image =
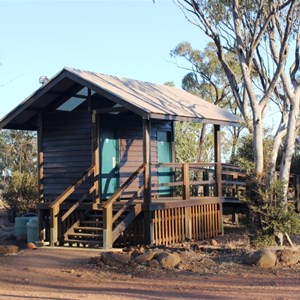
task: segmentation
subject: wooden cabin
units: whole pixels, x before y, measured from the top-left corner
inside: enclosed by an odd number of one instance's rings
[[[231,113],[180,89],[171,87],[68,68],[64,69],[13,110],[0,121],[0,128],[27,130],[36,130],[38,134],[38,152],[39,204],[40,230],[45,232],[45,239],[50,245],[89,246],[109,248],[119,246],[142,244],[152,244],[157,245],[174,243],[187,239],[200,239],[212,237],[222,234],[222,206],[220,125],[239,126],[239,119]],[[215,159],[214,163],[191,164],[187,162],[183,164],[175,162],[174,122],[178,120],[214,124]],[[204,187],[196,193],[192,192],[191,187],[196,185]],[[200,174],[197,178],[193,177],[192,172]]]

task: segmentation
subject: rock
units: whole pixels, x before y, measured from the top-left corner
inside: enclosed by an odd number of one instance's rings
[[[36,245],[35,244],[30,242],[31,243],[27,243],[27,248],[33,250],[37,249]]]
[[[119,263],[123,265],[127,265],[131,258],[132,257],[128,254],[122,253],[112,253],[112,260]]]
[[[142,252],[141,252],[136,249],[135,249],[130,252],[132,253],[129,253],[133,259],[142,254]]]
[[[148,262],[148,266],[151,268],[156,268],[160,266],[160,263],[157,261],[159,260],[153,259]]]
[[[126,254],[111,252],[104,252],[102,253],[101,254],[101,259],[105,264],[110,265],[120,264],[124,265],[129,263],[128,262],[130,261],[130,255]]]
[[[19,251],[19,247],[15,245],[3,245],[5,246],[0,246],[0,255],[11,255],[15,254]]]
[[[128,266],[132,268],[135,268],[139,265],[134,261],[132,260],[128,262]]]
[[[273,251],[272,251],[268,249],[262,249],[257,251],[256,251],[247,255],[245,258],[244,263],[250,265],[255,265],[261,267],[273,267],[276,265],[277,259],[277,258]]]
[[[136,263],[141,264],[151,261],[155,254],[155,252],[154,252],[150,249],[148,250],[144,253],[140,255],[135,258]]]
[[[161,253],[166,252],[162,249],[157,248],[153,249],[154,255],[155,256],[156,256]]]
[[[279,261],[286,265],[293,265],[297,264],[300,260],[300,251],[294,251],[291,249],[286,249],[279,251],[279,256],[278,254]]]
[[[213,240],[210,240],[210,245],[213,246],[217,246],[218,244],[218,243],[215,239],[211,239]]]
[[[173,267],[179,264],[181,261],[180,255],[177,253],[171,253],[163,252],[155,256],[155,257],[162,267]]]
[[[184,270],[185,268],[184,264],[180,263],[177,265],[177,268],[180,270]]]

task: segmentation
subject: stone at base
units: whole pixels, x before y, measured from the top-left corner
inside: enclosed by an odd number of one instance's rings
[[[19,247],[15,245],[3,245],[5,246],[0,246],[0,255],[11,255],[15,254],[19,251]]]

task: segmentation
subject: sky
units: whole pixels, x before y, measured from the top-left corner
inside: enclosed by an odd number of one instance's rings
[[[39,77],[44,75],[50,78],[56,74],[65,67],[69,67],[157,83],[174,82],[176,86],[181,87],[181,80],[187,71],[178,67],[175,60],[170,57],[170,51],[183,41],[190,42],[195,49],[203,49],[208,42],[199,29],[186,20],[181,10],[170,0],[135,0],[96,0],[92,1],[68,0],[62,1],[54,0],[50,1],[42,0],[31,1],[21,0],[0,1],[0,118],[3,118],[6,114],[40,87]],[[182,67],[185,62],[179,61]]]

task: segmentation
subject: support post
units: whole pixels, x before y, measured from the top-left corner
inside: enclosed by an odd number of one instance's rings
[[[192,239],[192,214],[191,207],[185,207],[185,238],[188,240]]]
[[[41,114],[39,114],[38,121],[37,143],[38,151],[38,193],[39,201],[40,203],[43,199],[43,165],[44,161],[43,154],[43,143],[42,124],[42,118]]]
[[[100,166],[99,168],[100,163],[99,148],[99,139],[98,132],[99,134],[98,125],[98,121],[96,111],[93,111],[92,118],[92,148],[93,146],[92,153],[92,159],[94,167],[94,190],[95,188],[94,197],[94,201],[95,205],[100,203],[99,180],[99,172]]]
[[[50,208],[50,246],[56,246],[58,241],[58,214],[59,210],[57,206],[55,206]]]
[[[112,248],[113,243],[112,238],[112,217],[113,219],[112,212],[112,204],[104,208],[103,213],[104,218],[103,223],[103,247],[104,249],[108,249]]]
[[[43,176],[44,176],[43,171],[43,165],[44,161],[43,152],[43,133],[42,135],[43,130],[42,121],[42,117],[41,112],[38,117],[38,126],[37,137],[38,157],[38,201],[43,203],[44,199],[44,195]],[[44,231],[45,233],[43,218],[44,220],[44,210],[43,212],[40,208],[38,211],[39,219],[39,239],[44,242]]]
[[[151,199],[151,142],[151,121],[148,119],[143,119],[143,162],[145,163],[144,180],[144,202],[146,209],[144,213],[145,214],[144,223],[144,243],[151,245],[153,241],[152,224],[152,213],[150,209]]]
[[[184,163],[182,168],[183,186],[183,200],[189,200],[190,198],[190,188],[189,171],[189,165],[188,163]]]
[[[220,129],[220,125],[214,125],[214,151],[215,171],[215,180],[216,184],[215,185],[215,196],[221,197],[222,195],[222,184],[221,165],[221,141],[220,143],[221,136]]]

